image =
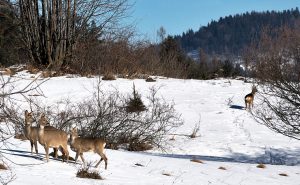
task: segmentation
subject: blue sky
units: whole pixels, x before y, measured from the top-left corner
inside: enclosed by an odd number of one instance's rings
[[[162,25],[166,30],[167,34],[173,35],[182,33],[190,28],[194,30],[198,30],[200,26],[205,26],[212,20],[217,20],[221,17],[242,13],[249,11],[283,10],[300,7],[300,0],[130,0],[130,2],[135,2],[132,8],[131,18],[134,22],[139,33],[154,41],[157,39],[156,32]]]

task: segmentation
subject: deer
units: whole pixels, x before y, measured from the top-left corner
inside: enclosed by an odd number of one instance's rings
[[[26,138],[30,141],[31,149],[31,154],[33,154],[33,148],[35,148],[35,151],[37,155],[38,153],[38,149],[37,145],[38,139],[38,127],[33,127],[32,124],[34,120],[32,112],[28,112],[28,110],[25,110],[25,128],[24,133]],[[50,126],[45,126],[45,129],[48,130],[58,130],[54,127]],[[57,159],[57,148],[54,148],[55,159],[56,157]]]
[[[253,102],[256,91],[257,93],[257,89],[253,84],[252,88],[252,92],[246,95],[245,98],[245,109],[247,109],[247,106],[250,111],[251,107],[253,108]]]
[[[43,113],[40,118],[38,122],[39,123],[38,138],[39,143],[44,147],[46,154],[46,161],[49,162],[49,148],[57,148],[61,149],[63,155],[62,159],[63,163],[66,157],[66,161],[68,164],[69,154],[67,146],[68,137],[67,133],[61,130],[55,129],[57,130],[49,130],[45,129],[45,127],[48,123],[48,121],[46,118],[44,113]]]
[[[85,159],[83,157],[83,153],[86,152],[93,151],[93,152],[98,154],[101,158],[95,167],[97,168],[103,159],[105,162],[105,169],[107,169],[107,158],[105,154],[104,155],[104,150],[106,143],[104,140],[97,138],[86,138],[78,137],[78,133],[76,128],[72,128],[70,136],[70,141],[71,151],[72,149],[75,153],[76,151],[75,164],[79,156],[80,156],[82,160],[83,163],[85,163]]]

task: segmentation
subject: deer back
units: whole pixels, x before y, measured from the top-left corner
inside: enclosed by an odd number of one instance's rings
[[[83,138],[77,137],[71,141],[71,148],[76,151],[86,152],[91,151],[95,152],[96,154],[99,151],[103,151],[106,143],[105,142],[104,140],[96,138]]]
[[[38,135],[40,144],[45,145],[47,145],[51,147],[57,147],[67,145],[67,142],[68,136],[66,132],[59,130],[49,130],[39,129],[39,133]]]

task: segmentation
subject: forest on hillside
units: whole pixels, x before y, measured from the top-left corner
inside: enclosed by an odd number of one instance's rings
[[[300,21],[300,13],[298,8],[293,9],[281,11],[252,12],[248,12],[241,14],[233,15],[235,16],[230,15],[225,17],[221,17],[218,21],[214,21],[210,22],[207,26],[200,27],[198,31],[194,31],[190,29],[181,35],[175,36],[175,38],[182,48],[187,52],[188,52],[202,48],[205,52],[209,54],[227,55],[241,55],[244,48],[252,43],[258,42],[261,34],[264,29],[275,30],[283,26],[285,26],[293,28],[296,23]]]
[[[131,5],[128,0],[106,0],[102,3],[98,1],[82,1],[70,0],[66,1],[56,0],[26,0],[18,1],[0,0],[0,69],[17,64],[26,65],[29,71],[43,70],[50,74],[50,71],[55,71],[56,75],[69,74],[80,74],[85,77],[94,74],[132,78],[146,77],[150,75],[156,75],[177,78],[209,79],[221,77],[250,76],[255,76],[255,68],[244,67],[250,65],[256,65],[256,60],[251,58],[261,53],[261,44],[264,40],[269,39],[276,41],[280,44],[284,42],[275,38],[287,39],[283,36],[288,33],[294,38],[291,43],[295,44],[292,48],[297,48],[297,40],[300,21],[300,13],[298,8],[280,12],[270,11],[260,13],[254,12],[221,18],[217,21],[213,21],[205,27],[201,27],[198,31],[189,30],[181,36],[166,35],[163,25],[157,32],[160,42],[154,43],[145,39],[136,39],[137,34],[133,25],[123,25],[124,20],[129,14]],[[193,59],[186,53],[195,49],[201,61]],[[241,55],[241,59],[245,64],[237,64],[232,56]],[[243,53],[245,47],[248,51]],[[263,36],[267,34],[270,38]]]

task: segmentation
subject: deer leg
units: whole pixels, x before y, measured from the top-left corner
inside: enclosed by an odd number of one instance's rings
[[[58,148],[53,148],[54,156],[55,159],[57,159],[58,155]]]
[[[38,150],[37,141],[34,142],[35,150],[36,154],[38,154]]]
[[[85,159],[83,157],[83,153],[81,153],[79,154],[83,163],[85,163]]]
[[[67,147],[67,145],[66,145],[62,147],[63,149],[64,154],[63,152],[63,158],[67,158],[66,159],[67,164],[68,163],[69,157],[69,153]],[[64,163],[64,159],[63,160]]]
[[[49,147],[47,146],[45,146],[46,158],[47,162],[49,162]]]
[[[76,152],[75,161],[75,165],[77,163],[78,155],[79,157],[79,152]]]
[[[102,156],[101,158],[98,163],[97,163],[95,167],[97,168],[99,164],[103,161],[103,160]]]
[[[105,154],[101,152],[99,154],[101,157],[100,161],[97,163],[95,167],[97,168],[101,161],[104,160],[105,162],[105,169],[107,169],[107,158]]]
[[[31,154],[33,154],[33,141],[30,140],[31,150]]]

